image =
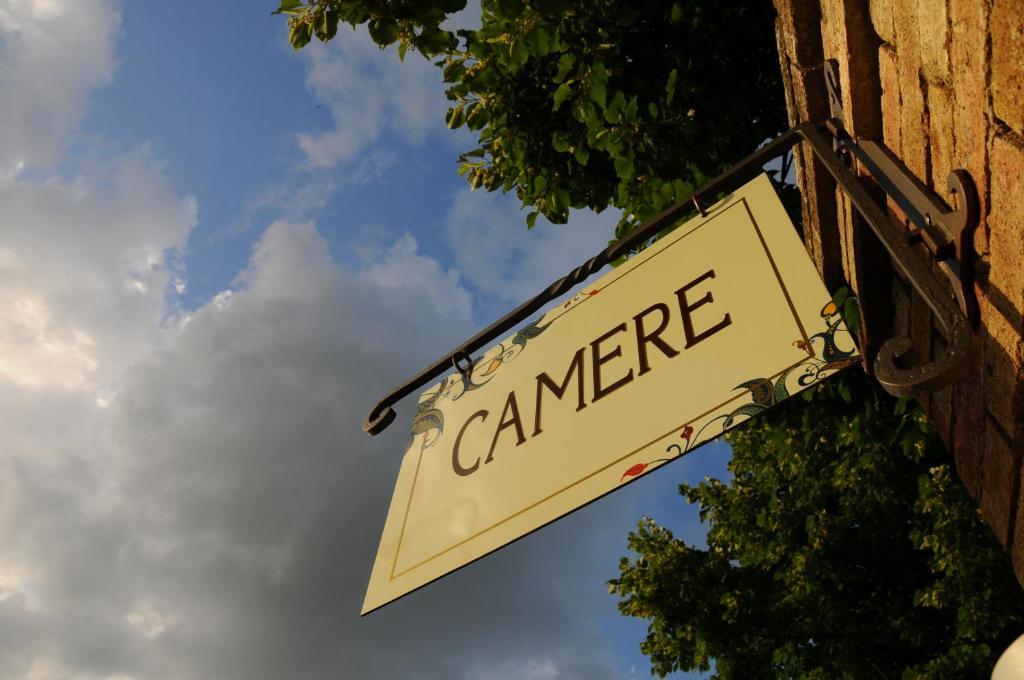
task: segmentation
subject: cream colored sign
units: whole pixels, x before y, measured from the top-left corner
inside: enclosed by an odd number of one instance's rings
[[[762,175],[697,218],[693,219],[479,357],[467,377],[455,372],[422,393],[363,606],[364,614],[497,549],[719,436],[722,432],[857,360],[854,345],[767,177]]]

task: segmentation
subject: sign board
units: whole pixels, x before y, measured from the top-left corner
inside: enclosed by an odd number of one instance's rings
[[[364,614],[481,557],[688,452],[765,409],[858,360],[853,342],[769,181],[764,174],[599,279],[476,359],[470,372],[454,372],[421,394],[364,603]]]

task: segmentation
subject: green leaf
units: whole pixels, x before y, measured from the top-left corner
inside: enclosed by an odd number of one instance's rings
[[[511,44],[509,50],[509,63],[513,71],[517,70],[521,67],[528,61],[530,54],[529,49],[525,41],[521,39],[515,39]]]
[[[278,9],[272,12],[272,14],[298,14],[301,9],[304,5],[303,0],[281,0]]]
[[[568,98],[571,92],[572,79],[564,82],[557,88],[553,94],[554,105],[552,109],[557,111],[563,102]]]
[[[372,39],[380,46],[387,46],[392,44],[399,38],[399,26],[394,20],[386,19],[378,19],[367,24],[368,31]]]
[[[671,24],[677,24],[681,22],[683,17],[683,9],[680,3],[674,3],[671,10],[670,19]]]
[[[576,146],[574,153],[575,160],[582,166],[586,166],[588,162],[590,154],[589,149],[581,144]]]
[[[859,306],[855,297],[848,297],[843,306],[843,317],[850,332],[855,336],[859,335],[860,323]]]
[[[576,63],[576,59],[571,53],[564,53],[559,59],[557,72],[554,79],[555,84],[563,82]]]
[[[533,211],[528,214],[526,218],[526,222],[528,229],[534,228],[539,212],[537,211]]]
[[[616,91],[611,101],[604,110],[604,118],[609,123],[618,123],[622,113],[626,105],[625,97],[621,91]]]
[[[589,99],[601,107],[604,107],[606,99],[606,88],[604,82],[592,81],[590,84],[590,88],[588,93]]]
[[[624,107],[624,117],[626,121],[633,122],[637,122],[638,104],[638,97],[635,96],[630,99],[628,104]]]
[[[413,41],[417,48],[425,57],[429,58],[440,53],[454,45],[454,36],[448,31],[435,27],[427,27]]]
[[[449,129],[455,129],[461,126],[464,121],[464,105],[460,103],[460,104],[448,110],[446,118],[446,124]]]
[[[570,199],[568,191],[564,189],[558,189],[556,193],[556,203],[560,210],[567,211],[570,206]]]
[[[473,108],[471,113],[467,114],[466,121],[468,129],[475,131],[480,129],[489,122],[491,115],[490,110],[482,104],[479,104]]]
[[[677,179],[672,182],[674,193],[674,200],[678,202],[688,198],[692,191],[692,185]]]
[[[845,382],[837,382],[837,389],[841,397],[845,403],[850,404],[852,400],[852,396],[850,390],[848,386]]]
[[[322,20],[318,24],[315,31],[317,38],[323,42],[327,42],[335,37],[337,32],[339,16],[336,12],[329,9],[323,12]]]
[[[304,21],[297,21],[291,28],[289,34],[289,41],[294,50],[299,50],[311,41],[311,26]]]
[[[537,57],[542,57],[548,54],[550,50],[550,40],[547,31],[541,26],[536,29],[534,36],[535,53]]]
[[[673,68],[670,73],[665,87],[666,97],[666,103],[671,105],[675,94],[676,83],[678,75],[678,69]]]
[[[552,146],[556,151],[563,152],[567,152],[571,142],[569,138],[565,133],[558,131],[553,134],[552,139]]]
[[[451,59],[444,67],[442,71],[443,78],[447,82],[455,82],[461,78],[465,73],[466,68],[464,59]]]
[[[628,157],[619,157],[614,162],[615,170],[620,179],[627,180],[631,179],[634,175],[635,171],[634,163],[632,159]]]

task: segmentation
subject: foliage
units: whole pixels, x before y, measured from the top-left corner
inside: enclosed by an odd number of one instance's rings
[[[383,48],[398,41],[402,59],[410,46],[428,58],[456,48],[456,39],[452,32],[442,29],[441,25],[447,17],[465,8],[467,0],[432,0],[428,2],[412,0],[280,0],[280,7],[273,13],[289,15],[289,41],[296,51],[308,44],[314,36],[323,43],[335,38],[340,22],[355,26],[365,24],[372,39]]]
[[[701,517],[710,525],[706,551],[688,545],[648,518],[628,538],[635,557],[620,560],[620,577],[609,583],[623,613],[651,620],[642,650],[652,659],[652,673],[714,668],[719,678],[782,677],[828,678],[845,677],[928,678],[987,677],[999,652],[1022,630],[1024,599],[1006,557],[951,469],[949,456],[919,410],[908,402],[891,398],[861,372],[853,368],[816,387],[809,400],[793,398],[726,435],[733,452],[730,484],[711,478],[695,486],[681,485],[680,494],[700,506]]]
[[[325,41],[336,37],[338,21],[367,25],[372,38],[382,47],[397,42],[402,57],[411,46],[441,65],[451,105],[446,118],[450,128],[466,127],[479,135],[479,146],[461,155],[459,170],[474,188],[513,190],[530,211],[526,223],[532,227],[539,213],[556,223],[565,223],[570,207],[602,210],[611,204],[625,211],[617,236],[689,193],[785,127],[785,110],[773,29],[774,11],[768,2],[709,3],[692,0],[483,0],[481,29],[450,32],[441,27],[445,17],[464,6],[464,0],[305,0],[282,0],[279,12],[290,13],[291,44],[299,49],[314,36]]]

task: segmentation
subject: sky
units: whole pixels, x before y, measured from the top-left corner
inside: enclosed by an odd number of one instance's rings
[[[474,144],[468,132],[447,130],[440,70],[413,55],[401,64],[393,51],[379,51],[362,32],[343,29],[332,43],[292,52],[273,0],[226,0],[204,4],[102,0],[0,0],[0,678],[444,678],[523,679],[648,677],[649,664],[639,650],[647,623],[622,617],[608,591],[631,528],[647,514],[698,546],[705,540],[697,511],[677,495],[678,484],[726,474],[728,447],[717,442],[364,619],[358,615],[401,458],[412,402],[401,403],[395,425],[373,439],[360,430],[368,408],[392,387],[604,247],[618,215],[574,212],[568,225],[539,224],[529,232],[515,196],[471,191],[456,173],[456,155]]]

